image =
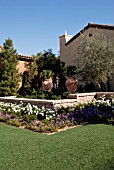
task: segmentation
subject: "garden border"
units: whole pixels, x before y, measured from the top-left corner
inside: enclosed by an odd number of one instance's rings
[[[5,102],[16,103],[20,103],[21,101],[26,104],[29,103],[33,105],[35,105],[41,108],[43,105],[46,108],[57,109],[61,107],[61,106],[65,107],[69,106],[70,107],[79,103],[91,102],[94,98],[95,97],[100,97],[104,95],[107,97],[114,96],[114,92],[95,92],[91,93],[81,93],[69,94],[69,99],[52,100],[36,99],[20,98],[16,98],[15,96],[1,97],[0,96],[0,101]]]

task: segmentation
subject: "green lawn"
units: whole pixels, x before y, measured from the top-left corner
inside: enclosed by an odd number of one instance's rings
[[[79,126],[73,129],[69,129],[69,130],[52,135],[48,136],[48,135],[36,133],[31,131],[10,126],[4,124],[0,124],[0,170],[107,170],[114,169],[114,126],[108,125],[91,125]]]

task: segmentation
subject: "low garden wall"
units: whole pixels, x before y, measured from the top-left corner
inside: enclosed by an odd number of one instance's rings
[[[104,95],[107,97],[114,96],[114,92],[96,92],[96,97],[100,97]]]
[[[21,98],[16,98],[12,96],[10,97],[0,97],[0,101],[14,103],[20,103],[21,100],[22,102],[27,104],[28,103],[33,104],[31,105],[35,105],[41,108],[43,105],[46,108],[58,109],[59,108],[62,106],[64,107],[76,105],[78,103],[83,103],[87,102],[87,103],[92,101],[94,98],[95,97],[99,97],[105,95],[106,97],[113,96],[114,96],[114,92],[96,92],[92,93],[81,93],[69,94],[69,99],[52,100],[35,99]]]
[[[21,98],[9,97],[0,97],[0,101],[4,102],[19,103],[20,103],[21,100],[22,102],[27,104],[28,103],[33,104],[31,105],[35,105],[39,107],[45,106],[43,107],[47,108],[57,109],[60,108],[62,106],[64,107],[76,105],[77,101],[77,99],[67,99],[55,100],[51,100],[35,99]]]
[[[90,102],[95,98],[93,97],[97,94],[95,93],[76,93],[74,94],[69,94],[69,98],[73,99],[77,99],[77,102],[82,103],[86,102]]]
[[[100,97],[104,95],[107,97],[114,96],[114,92],[93,92],[91,93],[81,93],[69,94],[69,98],[73,99],[77,99],[77,102],[83,103],[86,102],[91,102],[94,98],[95,97]]]

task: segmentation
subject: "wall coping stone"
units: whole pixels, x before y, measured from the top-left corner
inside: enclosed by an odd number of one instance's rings
[[[24,103],[29,103],[33,105],[38,105],[36,106],[41,107],[43,106],[47,108],[51,108],[56,109],[62,107],[60,106],[64,106],[64,107],[76,105],[77,101],[77,99],[68,99],[52,100],[40,99],[36,99],[20,98],[16,98],[11,96],[9,97],[0,97],[0,101],[4,102],[19,103],[22,101]]]
[[[94,99],[95,96],[98,97],[105,95],[106,96],[114,96],[114,92],[93,92],[89,93],[81,93],[69,94],[69,99],[64,99],[54,100],[38,99],[21,98],[17,98],[14,96],[0,97],[0,101],[4,102],[19,103],[22,101],[22,102],[27,104],[28,103],[33,104],[31,105],[36,105],[41,108],[43,106],[47,108],[57,109],[61,107],[62,106],[64,107],[76,105],[79,103],[90,102]]]
[[[80,97],[83,97],[86,96],[84,97],[89,96],[98,96],[99,97],[104,95],[107,96],[114,96],[114,92],[91,92],[89,93],[79,93],[69,94],[69,98],[73,98],[72,99]]]

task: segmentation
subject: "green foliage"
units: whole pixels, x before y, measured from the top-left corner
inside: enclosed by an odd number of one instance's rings
[[[37,120],[37,116],[35,115],[31,115],[23,114],[23,120],[27,122],[30,122],[34,120]]]
[[[70,77],[71,77],[75,75],[76,73],[76,67],[74,66],[68,66],[65,68],[64,75]]]
[[[17,69],[18,61],[18,56],[15,49],[14,48],[12,40],[9,38],[8,38],[3,45],[3,50],[1,62],[2,66],[0,69],[0,96],[3,96],[16,95],[19,87],[19,83],[20,77],[19,70]]]
[[[78,50],[78,55],[75,55],[74,58],[79,76],[82,76],[83,80],[85,80],[91,82],[101,83],[102,82],[106,83],[109,78],[111,78],[112,72],[113,74],[114,58],[114,44],[101,32],[97,32],[94,32],[92,36],[90,37],[87,35],[82,34]]]
[[[41,52],[36,55],[37,56],[33,55],[32,57],[33,61],[26,65],[25,66],[27,71],[24,72],[23,75],[22,87],[21,88],[19,91],[19,95],[17,96],[29,97],[45,99],[48,99],[61,98],[61,96],[65,97],[64,92],[65,94],[66,89],[65,84],[65,79],[64,75],[65,65],[63,62],[60,62],[60,57],[54,56],[56,55],[52,53],[52,50],[48,50],[48,51]],[[43,80],[50,77],[54,78],[53,79],[53,87],[52,92],[51,94],[46,93],[41,90],[42,84],[42,80]]]
[[[70,94],[67,92],[62,92],[61,88],[60,90],[57,89],[56,91],[48,92],[44,92],[42,89],[42,88],[38,90],[38,96],[37,94],[36,98],[41,99],[55,100],[63,99],[68,98],[70,97],[68,95]]]
[[[52,53],[52,50],[47,50],[49,51],[45,51],[42,53],[38,53],[36,57],[37,57],[38,72],[38,76],[39,88],[41,87],[41,83],[40,74],[43,70],[52,70],[53,74],[53,84],[57,86],[55,87],[65,87],[65,78],[63,73],[64,73],[65,68],[65,64],[62,62],[60,62],[60,57],[54,56],[56,55]],[[58,84],[57,81],[57,77],[58,79]]]
[[[20,123],[18,119],[11,119],[9,120],[8,120],[7,124],[10,125],[12,125],[18,127],[20,126]]]
[[[43,70],[40,74],[41,79],[44,81],[46,79],[52,78],[53,75],[52,70]]]

